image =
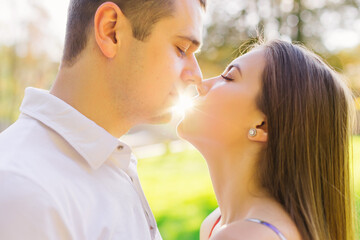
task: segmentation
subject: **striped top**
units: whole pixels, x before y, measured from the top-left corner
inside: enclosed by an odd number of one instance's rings
[[[261,220],[253,218],[250,218],[245,220],[248,221],[258,223],[263,225],[269,228],[274,232],[276,233],[280,240],[287,240],[283,234],[274,226],[271,224]],[[219,222],[221,218],[221,216],[220,216],[215,223],[211,230],[209,236],[209,240],[211,236],[215,227]]]

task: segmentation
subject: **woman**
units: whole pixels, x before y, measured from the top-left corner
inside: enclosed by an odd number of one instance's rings
[[[350,91],[330,68],[314,54],[302,47],[281,41],[274,41],[256,46],[248,53],[234,60],[223,75],[203,82],[201,96],[196,100],[194,109],[188,112],[178,127],[179,135],[194,145],[206,158],[219,207],[205,219],[201,227],[200,240],[250,239],[325,240],[347,240],[354,239],[354,209],[349,158],[349,142],[351,131],[351,117],[353,112],[352,97]]]

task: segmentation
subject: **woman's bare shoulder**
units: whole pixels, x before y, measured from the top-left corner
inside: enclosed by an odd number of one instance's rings
[[[217,208],[205,218],[201,225],[200,232],[200,240],[208,240],[208,235],[209,237],[210,232],[218,218],[219,218],[221,214],[219,208]]]
[[[272,200],[263,200],[260,204],[256,204],[249,213],[247,219],[251,218],[266,222],[274,227],[288,240],[302,240],[301,235],[296,225],[290,216],[280,204]],[[273,229],[266,225],[258,222],[242,219],[220,227],[216,227],[212,235],[211,240],[239,240],[244,239],[249,240],[253,239],[264,240],[279,240],[280,238]],[[220,208],[216,208],[203,222],[200,231],[200,240],[208,240],[209,235],[217,220],[221,216]]]
[[[211,240],[280,240],[280,237],[270,228],[261,224],[249,221],[244,220],[235,222],[223,227],[216,232],[211,238]],[[291,234],[291,229],[284,230],[289,227],[286,223],[284,226],[276,226],[280,231],[284,229],[283,234],[287,240],[301,240],[301,239],[297,232]]]
[[[244,219],[233,222],[218,229],[210,240],[240,240],[244,239],[249,240],[253,239],[262,240],[280,240],[280,236],[272,229],[275,228],[288,240],[301,240],[301,236],[296,225],[290,216],[280,204],[273,200],[268,200],[264,199],[253,207],[249,212],[249,215]]]
[[[301,240],[301,235],[295,223],[291,217],[284,208],[283,206],[276,201],[271,200],[267,201],[259,207],[257,207],[255,211],[254,209],[253,214],[254,218],[257,218],[270,224],[277,229],[280,233],[284,235],[287,240]],[[273,232],[270,228],[265,226],[265,225],[254,222],[250,222],[256,225],[256,224]]]

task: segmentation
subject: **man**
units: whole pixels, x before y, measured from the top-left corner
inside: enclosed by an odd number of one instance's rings
[[[117,139],[134,126],[141,123],[160,123],[169,121],[171,114],[169,110],[178,97],[178,93],[189,84],[201,84],[201,74],[194,54],[200,44],[205,0],[115,0],[108,2],[101,0],[72,0],[69,8],[67,29],[63,59],[55,82],[50,92],[32,88],[26,90],[19,119],[0,135],[0,239],[8,240],[17,239],[140,239],[161,239],[155,220],[142,191],[136,169],[136,161],[128,147]]]

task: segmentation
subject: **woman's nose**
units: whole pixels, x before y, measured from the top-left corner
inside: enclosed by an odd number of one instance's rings
[[[207,94],[216,82],[217,78],[215,77],[216,78],[207,79],[203,81],[197,86],[197,90],[200,96],[203,96]]]

